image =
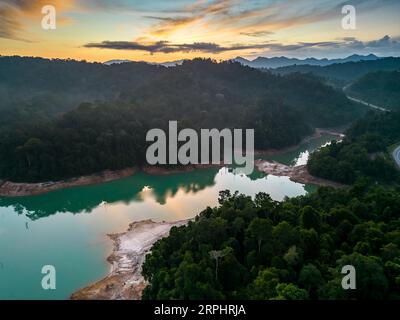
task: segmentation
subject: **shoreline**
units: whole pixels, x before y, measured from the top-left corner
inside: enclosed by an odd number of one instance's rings
[[[262,172],[276,176],[285,176],[289,177],[291,181],[303,184],[311,184],[319,186],[324,186],[338,188],[346,185],[336,182],[313,176],[309,173],[307,169],[307,165],[294,166],[290,166],[282,164],[278,162],[274,161],[262,160],[260,159],[255,161],[255,166],[258,171]]]
[[[0,180],[0,197],[19,197],[39,195],[50,192],[73,187],[92,185],[108,182],[128,177],[139,171],[152,175],[168,175],[189,172],[200,169],[221,168],[224,164],[220,164],[200,164],[177,167],[163,167],[157,166],[133,167],[114,171],[108,170],[90,175],[67,179],[67,180],[32,183],[23,183]],[[253,155],[266,155],[271,156],[281,154],[295,150],[302,145],[320,137],[324,134],[329,134],[343,139],[344,135],[337,129],[326,129],[316,128],[314,133],[302,139],[300,143],[292,146],[280,149],[255,150]]]
[[[279,149],[274,149],[258,150],[260,149],[255,150],[254,154],[256,155],[260,155],[273,156],[282,154],[293,151],[300,147],[304,144],[311,142],[313,140],[320,138],[322,135],[327,134],[334,136],[338,138],[342,139],[345,137],[344,133],[340,132],[343,130],[335,129],[328,129],[316,128],[314,133],[302,139],[298,144],[291,146]]]
[[[106,170],[101,172],[90,175],[67,179],[66,180],[31,183],[15,182],[0,180],[0,197],[17,197],[32,196],[69,188],[81,186],[85,186],[99,184],[113,181],[128,177],[138,172],[143,172],[152,175],[166,175],[190,172],[196,170],[224,167],[224,164],[198,164],[196,165],[190,165],[179,167],[174,167],[164,168],[159,166],[133,167],[114,171],[110,170]]]
[[[178,167],[171,167],[149,166],[143,167],[138,171],[141,171],[150,175],[167,175],[191,172],[195,170],[207,169],[218,168],[225,166],[226,165],[222,163],[220,164],[200,164],[186,165]]]
[[[108,234],[109,238],[113,241],[113,249],[111,254],[106,260],[112,265],[109,273],[101,279],[78,290],[71,295],[69,299],[76,300],[140,300],[147,283],[142,275],[142,266],[148,253],[156,242],[161,239],[168,236],[171,228],[185,225],[192,219],[169,222],[155,222],[151,220],[144,220],[131,223],[127,231],[122,233]],[[273,161],[261,160],[255,160],[255,166],[259,171],[278,176],[289,176],[291,180],[300,183],[334,187],[342,187],[342,184],[312,176],[309,174],[305,165],[293,167],[278,163]]]
[[[148,285],[141,273],[143,264],[146,256],[151,250],[152,246],[159,240],[169,235],[171,228],[186,225],[191,219],[172,222],[155,222],[151,220],[146,220],[134,222],[130,224],[126,232],[108,235],[113,242],[114,246],[111,255],[106,259],[111,265],[111,269],[105,277],[98,281],[74,292],[70,297],[71,300],[140,300],[144,289]]]
[[[7,197],[17,197],[37,195],[63,189],[80,186],[90,185],[113,181],[131,176],[138,171],[135,167],[114,171],[108,170],[94,174],[65,180],[34,183],[21,183],[6,181],[0,181],[0,196]]]

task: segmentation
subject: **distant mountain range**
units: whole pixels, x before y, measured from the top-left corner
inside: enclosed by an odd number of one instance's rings
[[[139,61],[125,60],[110,60],[105,62],[102,64],[109,65],[118,64],[134,62],[139,62]],[[176,60],[178,61],[173,61],[169,62],[159,63],[158,65],[162,65],[166,67],[171,67],[182,64],[184,60]],[[151,63],[147,62],[145,62],[151,64],[156,65],[158,64],[156,63]],[[140,61],[140,62],[144,62],[146,61]]]
[[[400,57],[389,57],[385,58],[381,58],[374,60],[363,60],[355,62],[354,61],[330,64],[326,66],[310,65],[293,65],[272,69],[271,72],[285,75],[293,73],[311,73],[319,77],[328,79],[335,84],[342,87],[371,72],[382,71],[393,71],[400,70]],[[268,71],[268,69],[264,69],[262,70]]]
[[[231,60],[241,63],[242,65],[249,66],[255,68],[263,68],[274,69],[282,67],[286,67],[296,65],[326,66],[333,64],[350,62],[369,61],[377,60],[381,58],[373,54],[365,55],[366,56],[354,54],[346,58],[336,59],[331,59],[323,58],[325,59],[307,58],[306,59],[288,58],[283,56],[279,57],[274,57],[270,58],[264,57],[259,57],[253,60],[248,60],[242,57],[238,57]],[[173,67],[171,66],[181,65],[184,60],[176,60],[178,61],[164,62],[158,64],[168,67]],[[107,65],[126,63],[132,62],[136,62],[138,61],[124,60],[111,60],[103,63]],[[155,63],[149,63],[152,64],[157,64]]]
[[[103,63],[103,64],[107,65],[118,64],[127,63],[134,62],[130,60],[110,60]]]
[[[266,68],[273,69],[277,68],[290,66],[295,65],[304,65],[321,66],[325,66],[333,64],[351,62],[368,61],[377,60],[381,58],[373,54],[365,55],[366,56],[354,54],[346,58],[336,59],[328,59],[326,58],[322,59],[310,58],[302,59],[282,57],[274,57],[270,58],[264,57],[259,57],[253,60],[248,60],[239,56],[232,61],[236,61],[246,66],[249,66],[255,68]]]

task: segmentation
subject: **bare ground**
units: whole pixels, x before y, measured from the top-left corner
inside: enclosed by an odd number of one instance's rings
[[[320,186],[341,187],[345,185],[339,183],[324,179],[313,176],[308,172],[306,165],[296,166],[288,166],[274,161],[260,160],[256,160],[255,165],[258,170],[265,173],[277,176],[288,176],[292,181],[305,184],[312,184]]]
[[[145,220],[130,224],[128,231],[120,234],[112,234],[108,236],[114,241],[114,251],[107,259],[112,265],[110,273],[103,279],[80,290],[71,295],[71,299],[76,300],[137,300],[141,299],[142,293],[147,284],[142,274],[142,264],[144,263],[146,255],[150,252],[151,248],[156,241],[169,235],[170,229],[175,226],[181,226],[187,224],[189,220],[185,220],[174,222],[155,222],[151,220]]]

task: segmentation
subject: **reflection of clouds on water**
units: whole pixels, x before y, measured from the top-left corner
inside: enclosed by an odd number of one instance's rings
[[[268,192],[275,200],[280,200],[287,196],[293,196],[307,193],[302,185],[291,181],[285,177],[275,177],[256,172],[249,176],[240,173],[236,174],[225,167],[218,169],[207,169],[184,173],[159,176],[155,176],[139,173],[130,178],[99,185],[63,190],[38,196],[0,200],[13,207],[16,212],[26,215],[31,221],[59,213],[70,213],[77,214],[86,213],[113,214],[115,219],[119,212],[127,215],[130,211],[144,219],[150,215],[155,219],[162,216],[165,220],[169,217],[175,217],[181,219],[194,215],[209,205],[217,205],[219,191],[227,189],[233,192],[237,191],[252,196],[259,192]],[[125,220],[126,216],[120,218]]]
[[[180,190],[184,190],[186,193],[199,191],[214,184],[214,179],[217,169],[207,169],[184,173],[159,176],[142,173],[138,173],[128,178],[102,184],[89,186],[66,189],[31,197],[5,198],[0,198],[0,208],[9,206],[13,207],[13,211],[19,214],[24,214],[32,220],[38,219],[58,213],[72,213],[76,214],[84,212],[89,213],[98,207],[107,208],[112,204],[121,203],[128,205],[133,202],[138,202],[145,201],[149,196],[153,196],[159,204],[165,204],[166,198],[173,196]]]

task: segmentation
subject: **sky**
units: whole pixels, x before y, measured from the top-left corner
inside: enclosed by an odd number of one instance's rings
[[[0,55],[40,56],[47,58],[66,58],[102,62],[114,59],[126,59],[139,61],[158,62],[172,61],[197,57],[208,57],[218,60],[224,60],[241,56],[250,59],[260,56],[270,57],[277,56],[298,57],[337,58],[355,54],[375,54],[379,56],[400,56],[400,0],[248,0],[244,1],[232,0],[94,0],[0,0]],[[46,30],[42,28],[42,7],[51,4],[56,10],[56,30]],[[353,5],[356,11],[356,29],[343,29],[341,20],[346,16],[342,12],[343,5]]]

